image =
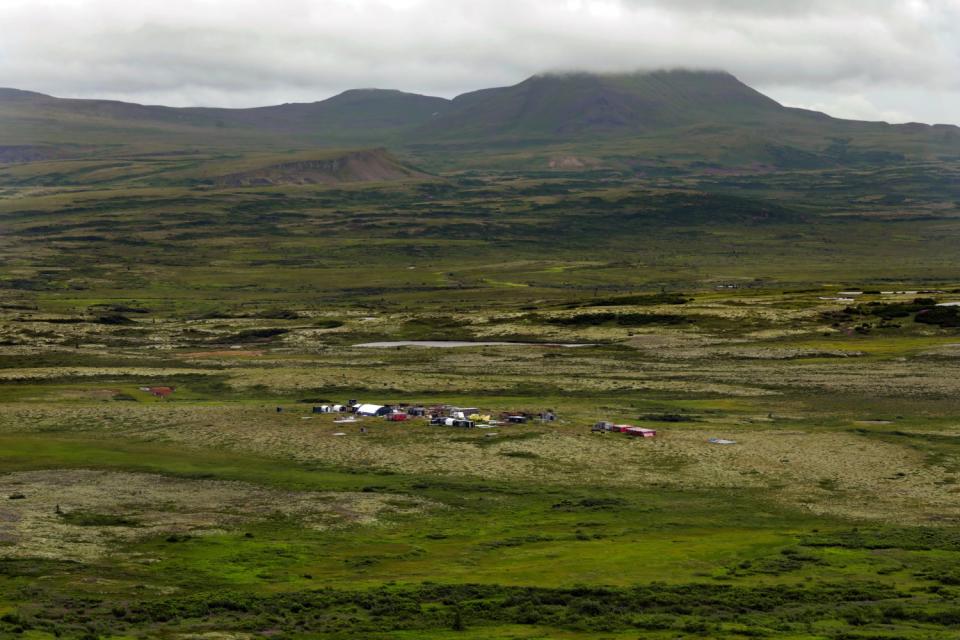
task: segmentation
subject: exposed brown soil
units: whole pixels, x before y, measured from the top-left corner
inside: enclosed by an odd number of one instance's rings
[[[301,184],[334,184],[354,182],[377,182],[430,177],[429,175],[406,166],[382,149],[349,152],[337,157],[289,162],[221,176],[215,181],[221,186],[259,186]]]

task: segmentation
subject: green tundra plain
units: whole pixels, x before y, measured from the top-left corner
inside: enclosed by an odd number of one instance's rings
[[[591,151],[587,142],[545,152],[522,144],[477,152],[401,145],[389,152],[258,146],[218,126],[201,149],[183,153],[142,135],[140,147],[125,147],[115,129],[101,136],[112,147],[0,164],[0,635],[27,638],[145,638],[586,639],[762,638],[800,640],[932,640],[960,634],[960,305],[960,212],[960,155],[918,153],[824,166],[802,162],[720,170],[672,157],[638,171]],[[344,425],[311,407],[347,401],[472,406],[486,413],[556,411],[558,420],[464,430],[371,418]],[[598,419],[656,428],[655,439],[590,432]],[[508,343],[448,348],[360,344],[419,340]],[[157,124],[156,138],[186,144]],[[174,386],[166,399],[142,389]]]

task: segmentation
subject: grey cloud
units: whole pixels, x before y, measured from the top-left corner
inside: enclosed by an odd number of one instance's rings
[[[347,88],[378,86],[449,96],[468,90],[514,83],[533,73],[552,70],[618,71],[669,67],[724,68],[782,101],[823,108],[845,116],[957,121],[960,107],[960,0],[483,0],[176,0],[131,2],[124,0],[0,0],[0,84],[78,97],[109,97],[151,103],[241,106],[321,99]]]

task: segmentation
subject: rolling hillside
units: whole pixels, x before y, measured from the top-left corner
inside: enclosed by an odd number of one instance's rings
[[[435,169],[472,168],[537,168],[583,166],[631,169],[644,165],[806,169],[868,164],[881,165],[912,159],[934,160],[960,156],[960,129],[951,125],[891,124],[836,119],[824,114],[783,106],[723,72],[661,71],[614,75],[577,73],[538,75],[512,86],[471,92],[450,100],[390,90],[351,90],[323,101],[246,109],[174,108],[98,100],[62,99],[17,89],[0,89],[0,161],[10,163],[69,157],[104,156],[130,151],[293,149],[390,146]]]
[[[747,86],[730,74],[719,72],[665,71],[661,72],[612,75],[576,73],[535,76],[516,85],[473,92],[454,98],[449,109],[408,135],[406,141],[442,153],[444,148],[462,149],[476,146],[494,150],[503,167],[574,165],[632,169],[681,164],[700,168],[813,169],[855,165],[883,165],[911,158],[935,159],[960,154],[960,129],[950,125],[903,124],[841,120],[819,112],[786,107]]]

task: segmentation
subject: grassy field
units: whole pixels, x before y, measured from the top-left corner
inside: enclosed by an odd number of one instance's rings
[[[706,172],[644,177],[608,171],[513,173],[462,171],[389,183],[223,187],[189,180],[266,162],[267,149],[248,157],[130,157],[123,164],[65,159],[4,166],[0,176],[0,635],[30,638],[613,638],[932,639],[960,634],[960,319],[948,302],[960,301],[956,163],[944,162],[738,175]],[[490,413],[555,410],[558,420],[466,430],[371,418],[345,425],[310,408],[350,399],[387,403],[472,405]],[[657,428],[654,440],[589,432],[598,419]],[[454,348],[356,346],[373,341],[507,342]],[[165,400],[141,388],[175,386]]]

